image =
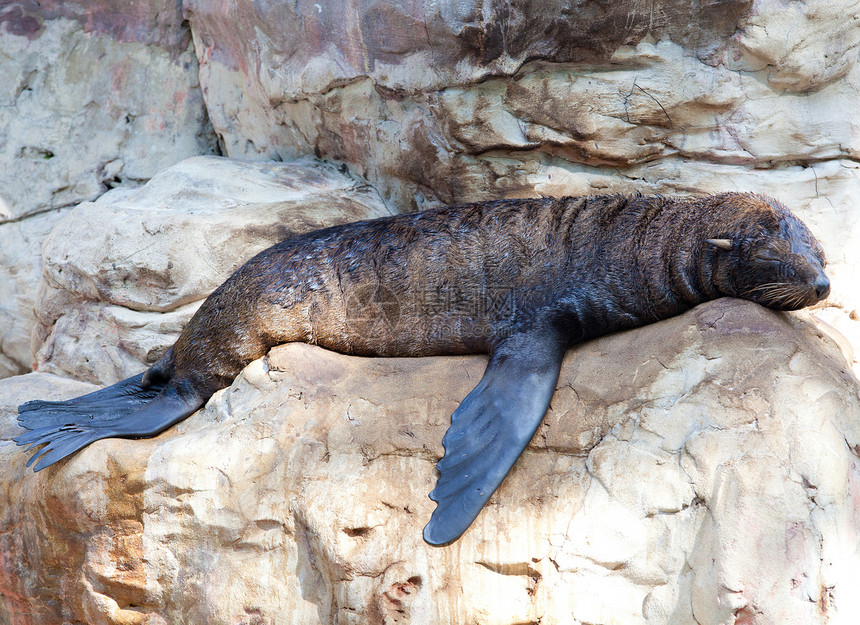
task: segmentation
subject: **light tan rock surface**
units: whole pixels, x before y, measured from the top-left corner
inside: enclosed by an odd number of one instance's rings
[[[0,378],[30,370],[34,359],[28,342],[35,323],[33,308],[38,281],[42,240],[61,214],[82,201],[95,199],[110,188],[140,185],[159,171],[190,156],[216,152],[217,147],[199,83],[197,63],[188,25],[183,23],[181,6],[172,0],[136,0],[121,7],[109,0],[5,0],[0,5]]]
[[[327,166],[307,160],[288,163],[243,163],[219,157],[195,157],[169,168],[135,191],[117,190],[92,203],[81,204],[63,219],[43,243],[43,277],[35,303],[37,323],[32,345],[39,371],[63,374],[95,382],[111,383],[135,374],[153,362],[174,340],[201,301],[251,256],[289,236],[325,226],[390,214],[378,194],[364,183]]]
[[[94,199],[108,188],[133,181],[144,182],[159,171],[187,157],[216,151],[216,139],[208,118],[198,78],[197,64],[187,24],[183,24],[181,9],[173,0],[139,0],[122,11],[111,0],[9,0],[0,7],[0,63],[3,67],[0,96],[0,222]]]
[[[344,356],[301,344],[282,346],[248,367],[231,387],[215,395],[205,409],[155,440],[101,441],[38,475],[24,469],[24,455],[8,440],[18,432],[13,405],[53,387],[57,397],[81,393],[81,383],[56,387],[53,376],[34,374],[0,381],[0,500],[0,620],[18,625],[65,623],[291,623],[562,624],[657,623],[678,625],[855,623],[860,604],[856,590],[860,575],[860,404],[857,384],[836,346],[801,315],[775,313],[747,302],[719,299],[680,317],[582,345],[568,353],[549,415],[512,473],[462,539],[436,549],[421,542],[421,529],[434,507],[428,498],[450,413],[482,375],[485,358],[366,359]]]
[[[858,121],[853,113],[860,72],[856,64],[860,39],[859,1],[812,0],[781,11],[776,0],[732,0],[691,12],[690,4],[665,0],[646,5],[613,1],[591,9],[582,3],[564,13],[555,4],[517,5],[502,0],[462,2],[414,0],[393,5],[372,0],[358,0],[345,12],[339,2],[307,2],[288,7],[265,0],[226,15],[226,2],[186,2],[212,121],[230,155],[289,157],[309,152],[351,163],[405,207],[425,200],[449,202],[533,193],[529,164],[549,159],[562,168],[597,173],[609,165],[621,183],[629,166],[679,155],[696,162],[749,166],[770,171],[776,164],[858,158]],[[720,188],[735,188],[730,180]]]
[[[30,347],[30,334],[35,324],[34,305],[37,285],[40,278],[40,259],[41,243],[65,211],[58,210],[34,216],[28,219],[0,225],[0,378],[25,373],[31,370],[33,359]]]

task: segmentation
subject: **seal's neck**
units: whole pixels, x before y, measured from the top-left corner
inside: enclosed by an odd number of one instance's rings
[[[724,278],[725,270],[720,265],[720,259],[716,249],[706,243],[704,238],[698,234],[690,233],[682,239],[678,236],[673,240],[676,244],[675,249],[667,249],[664,241],[655,241],[655,248],[660,250],[659,259],[652,256],[643,265],[650,270],[643,276],[648,297],[644,303],[648,307],[647,316],[649,321],[661,320],[684,312],[701,303],[731,294],[731,287]],[[656,245],[661,242],[663,246]]]

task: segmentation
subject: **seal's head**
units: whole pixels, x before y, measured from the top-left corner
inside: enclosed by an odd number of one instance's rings
[[[733,202],[733,219],[723,215],[716,216],[714,225],[720,229],[720,235],[706,240],[707,244],[716,250],[717,260],[715,272],[720,278],[721,290],[729,295],[753,301],[770,308],[780,310],[797,310],[814,304],[826,298],[830,291],[830,282],[824,271],[826,260],[822,247],[805,225],[780,203],[769,197],[754,195],[742,195],[740,201],[736,195]]]

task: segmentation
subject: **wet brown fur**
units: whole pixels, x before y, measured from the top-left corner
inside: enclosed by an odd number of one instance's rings
[[[790,309],[810,305],[822,297],[824,257],[820,246],[801,222],[775,200],[764,196],[733,193],[692,198],[607,196],[506,200],[449,207],[333,227],[288,239],[254,257],[210,295],[166,355],[148,371],[144,384],[165,381],[203,400],[230,383],[243,367],[279,343],[303,341],[348,354],[380,356],[413,356],[491,352],[500,340],[539,317],[563,324],[571,343],[674,316],[706,300],[727,296],[747,298],[775,308]],[[731,239],[732,250],[723,250],[707,243],[706,239]]]

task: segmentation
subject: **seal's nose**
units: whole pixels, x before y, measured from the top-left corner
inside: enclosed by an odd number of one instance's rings
[[[819,273],[819,274],[815,282],[815,289],[816,295],[819,300],[822,300],[828,296],[830,292],[830,281],[824,273]]]

